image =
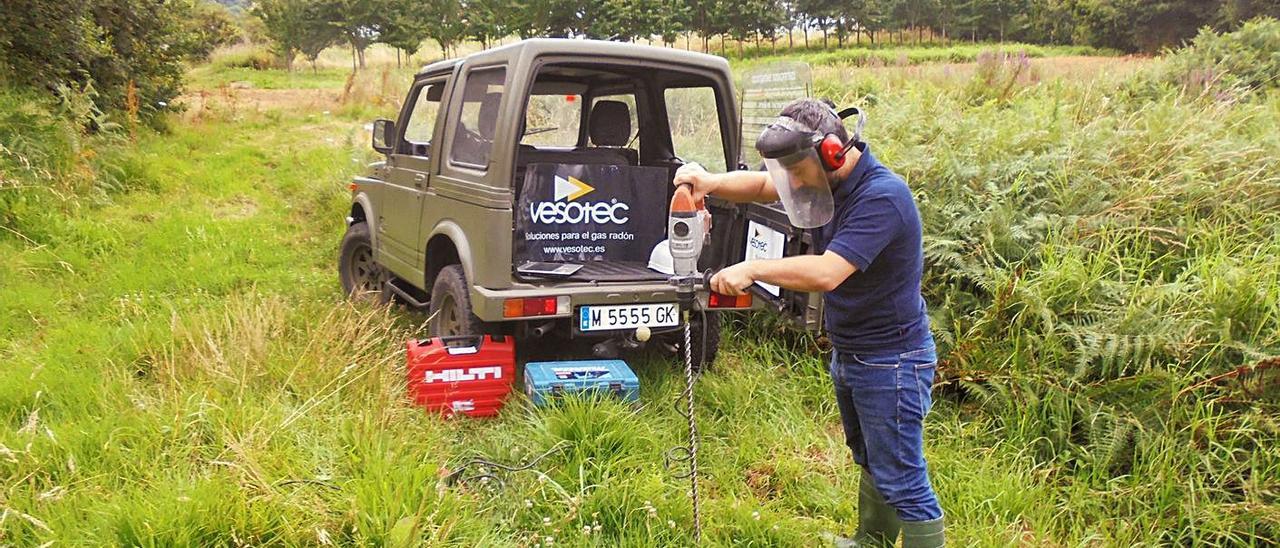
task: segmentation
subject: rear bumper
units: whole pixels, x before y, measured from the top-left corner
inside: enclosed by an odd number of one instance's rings
[[[676,302],[677,298],[674,286],[665,282],[645,282],[622,284],[565,284],[552,287],[540,287],[530,286],[499,290],[473,286],[471,296],[474,313],[483,321],[489,322],[510,321],[544,321],[549,319],[576,317],[578,307],[584,305],[615,305]],[[570,300],[569,314],[511,319],[503,317],[503,303],[508,299],[552,296],[568,296]],[[753,298],[751,309],[732,309],[737,310],[754,310],[766,308],[760,298]],[[698,299],[705,307],[707,295],[706,291],[698,291]]]

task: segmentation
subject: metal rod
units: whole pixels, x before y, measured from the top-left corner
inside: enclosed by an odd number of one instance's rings
[[[701,534],[700,503],[698,480],[698,435],[696,422],[694,414],[694,383],[693,358],[690,313],[686,310],[684,316],[684,346],[687,412],[687,417],[689,430],[688,455],[690,467],[689,472],[693,518],[694,522],[694,543],[699,545]]]

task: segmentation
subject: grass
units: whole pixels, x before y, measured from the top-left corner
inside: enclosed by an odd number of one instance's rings
[[[246,67],[232,67],[205,65],[194,69],[190,72],[188,82],[193,88],[209,90],[225,86],[235,86],[260,89],[324,89],[341,88],[350,74],[350,69],[335,68],[313,69],[306,67],[297,67],[294,72],[279,70],[258,70]]]
[[[684,483],[663,467],[663,452],[684,436],[683,420],[669,405],[683,384],[672,362],[639,359],[643,406],[587,401],[535,412],[518,400],[494,421],[439,421],[404,403],[402,342],[420,332],[421,317],[347,303],[340,295],[333,264],[346,206],[345,179],[369,160],[365,122],[395,112],[396,71],[371,71],[348,88],[323,74],[265,72],[262,82],[297,78],[326,91],[320,106],[266,100],[290,90],[230,90],[172,122],[170,133],[140,133],[136,141],[53,132],[3,159],[5,233],[0,235],[0,464],[0,543],[122,545],[358,544],[517,545],[642,546],[687,544],[691,525]],[[1280,165],[1280,101],[1272,94],[1231,102],[1132,90],[1129,61],[1062,68],[1005,57],[967,68],[815,69],[816,91],[867,107],[876,155],[910,179],[926,224],[926,290],[943,353],[926,451],[955,545],[1268,545],[1280,533],[1280,434],[1274,369],[1211,379],[1280,352]],[[847,531],[855,519],[856,475],[842,437],[821,351],[761,319],[728,329],[722,360],[698,385],[707,540],[716,545],[814,545],[823,531]],[[539,474],[513,474],[503,486],[436,487],[441,468],[473,454],[515,463],[555,447]],[[14,158],[36,158],[43,140],[80,151],[48,155],[39,177]],[[0,136],[25,123],[31,114],[0,119]],[[30,96],[0,102],[9,113],[32,108]]]

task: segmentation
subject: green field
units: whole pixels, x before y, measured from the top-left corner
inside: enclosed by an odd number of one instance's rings
[[[641,376],[643,405],[632,409],[606,400],[533,411],[518,397],[496,421],[442,421],[408,405],[404,397],[403,341],[421,333],[422,316],[345,301],[334,264],[347,206],[346,178],[371,160],[365,123],[394,113],[408,71],[371,69],[347,85],[346,73],[198,67],[187,113],[170,118],[167,131],[89,137],[42,115],[38,96],[0,93],[0,365],[0,545],[306,545],[353,544],[656,546],[689,544],[692,523],[684,482],[663,467],[663,453],[685,436],[684,420],[670,407],[684,380],[674,363],[655,357],[632,363]],[[816,91],[869,111],[868,137],[878,157],[905,177],[918,195],[926,231],[926,294],[942,353],[933,411],[927,421],[927,456],[956,546],[1274,545],[1280,531],[1280,365],[1264,360],[1280,353],[1280,98],[1265,90],[1200,93],[1160,84],[1166,60],[1013,57],[962,66],[816,67]],[[713,545],[774,546],[819,545],[822,532],[850,532],[856,517],[857,478],[840,429],[821,348],[757,317],[725,331],[721,361],[698,384],[705,537]],[[437,487],[442,468],[475,454],[514,463],[559,446],[536,473],[514,474],[503,484]],[[319,107],[291,100],[295,89],[318,90]],[[252,81],[255,89],[214,91],[230,81]]]

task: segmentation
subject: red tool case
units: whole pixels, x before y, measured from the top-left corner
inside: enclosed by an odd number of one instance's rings
[[[509,337],[498,335],[434,338],[421,341],[415,339],[407,342],[407,370],[409,395],[415,403],[448,416],[459,414],[475,417],[496,416],[511,391],[515,374],[515,356],[513,340]]]

